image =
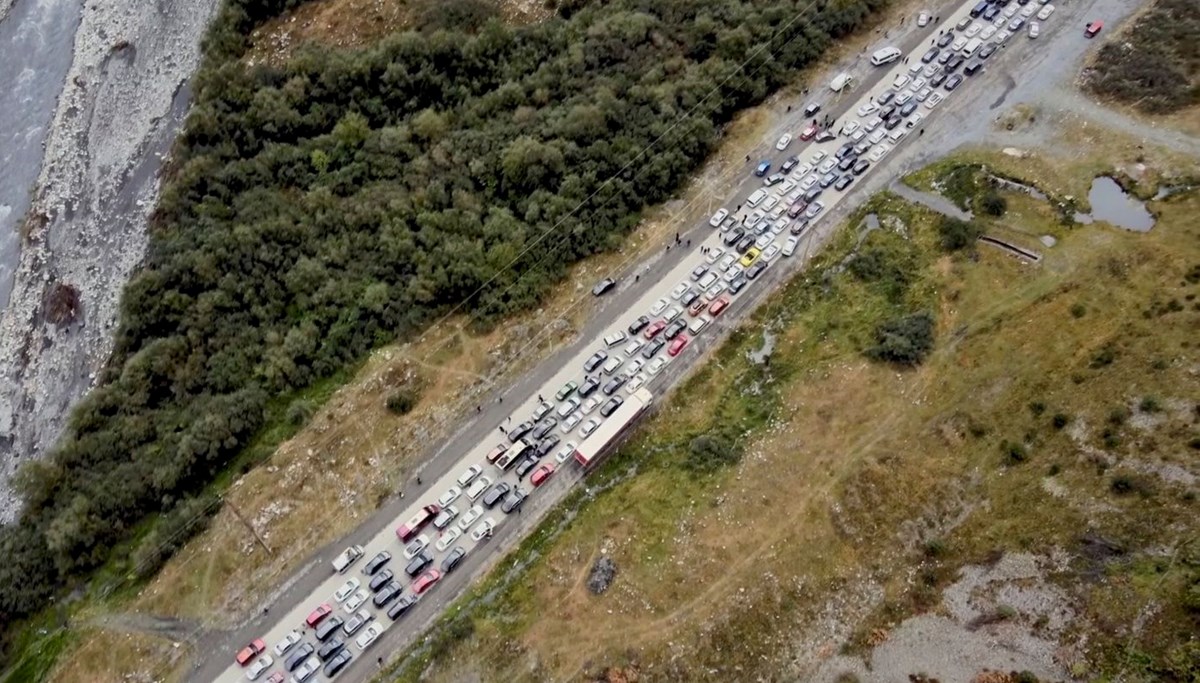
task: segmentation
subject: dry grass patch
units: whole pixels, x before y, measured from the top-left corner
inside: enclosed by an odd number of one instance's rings
[[[167,683],[183,681],[185,660],[182,656],[186,648],[176,648],[170,640],[143,634],[97,629],[88,629],[82,636],[81,645],[73,651],[72,656],[61,658],[45,679],[50,683],[95,683],[125,681],[131,682],[152,681]]]

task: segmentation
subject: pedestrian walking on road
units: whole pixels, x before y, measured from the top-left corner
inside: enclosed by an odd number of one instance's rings
[[[923,136],[924,132],[924,131],[923,127],[919,132],[919,136]]]
[[[477,413],[481,413],[481,405],[477,405]]]
[[[502,434],[507,434],[504,427],[502,425],[498,427],[499,431],[501,431]]]
[[[543,401],[543,398],[541,394],[538,394],[538,401],[541,402]]]
[[[935,19],[935,23],[940,23],[940,16],[936,16]]]
[[[747,163],[750,162],[751,158],[750,155],[746,155],[745,159]]]
[[[416,479],[417,484],[420,485],[422,484],[422,480],[420,476],[418,475]]]
[[[690,248],[691,242],[690,238],[686,240],[686,246]]]
[[[739,203],[736,208],[735,211],[740,211],[741,207],[742,209],[742,204]]]

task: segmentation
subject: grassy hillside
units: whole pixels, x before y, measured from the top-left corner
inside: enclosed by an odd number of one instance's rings
[[[1160,223],[1147,235],[1102,226],[1063,228],[1054,209],[1023,195],[1002,192],[1009,210],[980,226],[1045,253],[1040,263],[1026,264],[986,245],[949,255],[942,250],[939,218],[888,195],[878,197],[845,228],[811,273],[791,283],[705,364],[589,483],[595,500],[579,492],[517,552],[515,568],[482,584],[398,669],[401,680],[560,680],[573,677],[668,680],[861,680],[862,662],[898,644],[915,614],[957,619],[954,599],[966,578],[1024,562],[1042,569],[1010,586],[969,623],[953,623],[956,636],[1006,643],[1019,636],[1055,655],[1028,660],[1029,676],[1191,681],[1200,671],[1200,647],[1194,639],[1200,605],[1200,532],[1196,500],[1200,439],[1196,342],[1200,318],[1200,227],[1189,218],[1200,208],[1197,192],[1153,204]],[[870,361],[882,325],[922,310],[937,320],[933,352],[916,368]],[[923,637],[905,666],[889,659],[888,680],[921,674],[957,643]],[[589,571],[601,554],[616,561],[613,587],[598,597],[585,587]],[[860,220],[869,210],[879,215],[882,229],[863,234]],[[770,364],[755,364],[747,355],[770,344]],[[982,656],[960,679],[970,679],[991,663]],[[1017,599],[1035,588],[1055,601]],[[698,436],[718,441],[722,449],[697,448]],[[1039,235],[1054,235],[1058,246],[1044,248]]]

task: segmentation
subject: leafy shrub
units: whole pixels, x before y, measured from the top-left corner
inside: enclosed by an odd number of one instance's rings
[[[1004,215],[1007,210],[1007,200],[1002,196],[995,192],[989,192],[980,199],[980,207],[985,214],[997,217]]]
[[[933,347],[934,335],[934,320],[929,312],[920,312],[885,321],[876,330],[876,344],[867,349],[866,353],[871,359],[912,366],[919,365]]]
[[[983,231],[980,227],[973,223],[956,219],[948,216],[942,216],[937,224],[941,247],[947,251],[959,251],[973,246]]]
[[[420,392],[412,387],[405,387],[393,391],[387,396],[386,405],[388,410],[397,415],[404,415],[412,411],[419,402]]]
[[[1029,407],[1030,411],[1034,417],[1039,417],[1044,413],[1046,406],[1044,402],[1035,400],[1035,401],[1030,402]]]
[[[1070,312],[1073,317],[1077,319],[1084,317],[1087,311],[1086,307],[1081,303],[1076,303],[1071,306]]]
[[[684,466],[692,471],[705,472],[713,471],[725,466],[735,464],[739,461],[742,454],[741,449],[727,436],[720,434],[703,434],[692,439],[689,445],[689,452]]]
[[[1006,465],[1017,465],[1027,461],[1029,457],[1028,451],[1023,443],[1005,440],[1001,442],[1000,448]]]
[[[1056,413],[1052,418],[1051,422],[1053,427],[1057,430],[1063,429],[1070,421],[1070,416],[1064,413]]]
[[[1146,413],[1155,413],[1161,411],[1161,405],[1158,399],[1153,396],[1144,396],[1139,403],[1139,411]]]

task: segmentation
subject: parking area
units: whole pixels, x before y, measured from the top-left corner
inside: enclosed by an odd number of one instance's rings
[[[921,39],[907,50],[876,50],[862,72],[835,76],[832,87],[815,88],[794,129],[770,145],[772,155],[748,160],[747,183],[697,231],[684,229],[673,248],[688,254],[672,267],[643,271],[614,285],[614,289],[636,290],[636,301],[571,357],[496,426],[492,435],[469,449],[387,528],[338,559],[325,562],[329,578],[280,617],[242,652],[217,655],[229,664],[198,671],[199,679],[214,680],[364,680],[426,624],[496,558],[501,540],[519,535],[585,475],[580,460],[593,464],[599,457],[588,441],[618,438],[622,427],[643,414],[623,406],[647,404],[660,395],[729,328],[728,318],[740,315],[803,262],[815,227],[898,147],[923,137],[925,124],[951,98],[961,97],[998,51],[1035,45],[1044,22],[1055,21],[1055,5],[1030,0],[1024,4],[1015,1],[967,3],[948,16],[914,17]]]

